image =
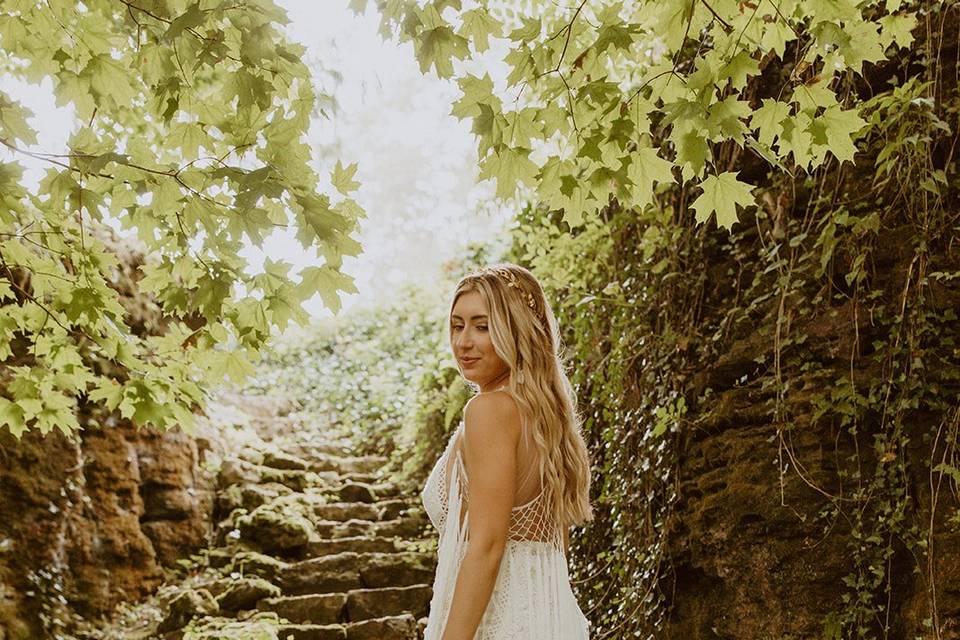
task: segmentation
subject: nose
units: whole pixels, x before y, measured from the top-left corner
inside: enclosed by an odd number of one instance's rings
[[[458,351],[464,351],[472,345],[472,338],[468,329],[466,328],[458,332],[457,336],[454,339],[454,344]]]

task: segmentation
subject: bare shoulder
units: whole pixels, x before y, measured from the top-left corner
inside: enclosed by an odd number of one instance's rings
[[[503,391],[492,392],[475,396],[469,400],[464,409],[464,421],[471,440],[480,439],[487,442],[496,442],[515,445],[519,442],[521,431],[521,418],[519,408],[511,394]]]

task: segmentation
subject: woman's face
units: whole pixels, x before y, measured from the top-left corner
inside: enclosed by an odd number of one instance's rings
[[[509,378],[509,366],[495,352],[490,336],[488,311],[482,297],[478,291],[469,291],[459,296],[451,312],[451,342],[453,353],[459,364],[463,377],[481,386],[481,392],[485,392],[505,383]]]

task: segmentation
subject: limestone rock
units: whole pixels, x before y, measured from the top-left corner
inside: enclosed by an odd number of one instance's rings
[[[273,505],[265,505],[237,519],[237,527],[243,539],[254,543],[267,553],[288,551],[292,549],[305,546],[310,540],[318,538],[311,522],[301,514],[296,512],[281,512],[273,508]]]
[[[375,502],[376,498],[372,485],[364,483],[346,482],[339,491],[339,495],[342,501],[347,502],[354,502],[371,503]]]
[[[308,543],[304,556],[309,558],[335,554],[347,551],[352,551],[360,553],[374,552],[391,553],[397,551],[397,545],[393,538],[364,536],[349,537],[317,540]]]
[[[434,554],[402,553],[404,554],[368,554],[367,559],[360,568],[360,579],[364,586],[368,588],[400,586],[407,586],[419,584],[431,584],[436,566]]]
[[[261,578],[244,578],[236,580],[230,580],[232,584],[217,597],[220,610],[230,612],[255,608],[258,601],[265,598],[278,597],[282,594],[279,587]]]
[[[410,640],[417,637],[417,622],[415,617],[409,614],[390,616],[347,624],[347,640]]]
[[[293,470],[304,471],[309,469],[309,463],[304,459],[286,452],[273,450],[264,452],[262,464],[267,467],[284,470]]]
[[[326,591],[332,591],[358,588],[362,586],[358,562],[360,555],[353,552],[344,552],[333,555],[314,558],[289,565],[283,569],[279,577],[279,583],[285,594],[296,595]]]
[[[380,519],[380,514],[377,507],[369,504],[355,502],[353,503],[335,503],[320,505],[314,508],[314,514],[323,520],[347,521],[348,520],[376,520]]]
[[[260,481],[260,475],[255,466],[245,461],[234,458],[229,458],[222,462],[218,474],[217,481],[218,487],[222,489],[234,484],[252,484]]]
[[[285,624],[278,627],[278,637],[284,640],[347,640],[347,632],[343,625],[338,624],[328,625],[315,625],[309,624],[301,625]]]
[[[280,559],[254,551],[240,551],[235,554],[229,564],[231,571],[240,573],[244,575],[255,575],[271,582],[276,581],[288,564]]]
[[[331,624],[341,621],[344,608],[347,601],[347,595],[340,593],[331,594],[312,594],[263,599],[256,606],[263,611],[272,611],[293,623]]]
[[[194,617],[200,615],[215,615],[219,610],[217,602],[207,589],[203,589],[197,590],[187,590],[175,597],[169,604],[169,609],[157,629],[157,633],[166,633],[181,629]]]
[[[432,592],[430,587],[423,585],[414,585],[405,587],[350,590],[347,595],[346,608],[348,620],[355,621],[410,613],[418,617],[427,613]]]

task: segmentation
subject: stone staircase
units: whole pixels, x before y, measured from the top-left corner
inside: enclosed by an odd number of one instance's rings
[[[186,628],[208,630],[280,616],[280,640],[409,640],[421,638],[428,610],[436,558],[435,543],[417,495],[403,495],[400,488],[379,475],[385,458],[349,456],[343,443],[299,443],[263,453],[251,450],[223,459],[217,478],[214,543],[205,555],[208,566],[186,589],[176,591],[162,603],[162,612],[152,638],[179,640],[186,636]]]

